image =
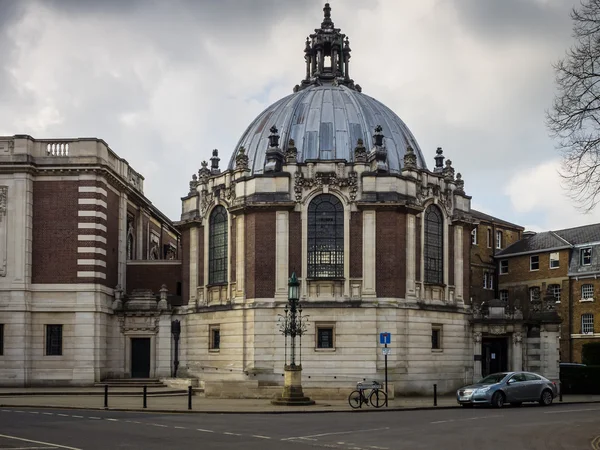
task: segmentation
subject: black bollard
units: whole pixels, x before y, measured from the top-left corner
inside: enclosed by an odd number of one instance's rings
[[[559,393],[559,401],[562,402],[563,402],[563,396],[562,387],[562,383],[560,382],[558,383]]]
[[[104,388],[104,408],[107,409],[108,407],[108,385],[105,385]]]
[[[192,408],[192,391],[193,389],[191,385],[189,386],[188,387],[188,410],[191,410]]]
[[[146,409],[147,407],[147,387],[145,384],[143,387],[143,408]]]
[[[435,384],[433,385],[434,401],[434,406],[437,406],[437,384]]]

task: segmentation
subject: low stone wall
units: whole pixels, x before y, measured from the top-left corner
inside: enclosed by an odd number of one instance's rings
[[[263,386],[257,381],[205,381],[201,382],[204,388],[205,398],[249,399],[271,399],[280,395],[283,391],[283,385],[277,385]],[[341,387],[318,387],[314,386],[308,387],[303,387],[304,394],[312,399],[321,400],[334,400],[347,399],[350,393],[357,387],[354,383],[349,385]],[[390,384],[388,387],[388,399],[394,399],[394,386]]]
[[[199,386],[199,381],[195,378],[160,378],[159,380],[170,388],[175,388],[179,389],[186,388],[189,386],[191,386],[195,388]]]

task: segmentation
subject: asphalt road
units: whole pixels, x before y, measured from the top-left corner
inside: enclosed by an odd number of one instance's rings
[[[364,412],[308,414],[169,414],[105,411],[28,409],[0,408],[0,449],[38,450],[65,449],[77,450],[112,449],[249,449],[272,450],[284,448],[302,449],[334,448],[342,450],[447,449],[525,449],[530,450],[545,449],[600,449],[600,404],[556,405],[546,408],[537,406],[497,409],[485,408],[362,413]]]

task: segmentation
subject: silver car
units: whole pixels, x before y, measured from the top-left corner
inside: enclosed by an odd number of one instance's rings
[[[500,408],[507,402],[514,406],[519,406],[524,402],[538,402],[545,407],[551,405],[558,392],[556,383],[538,374],[527,372],[502,372],[489,375],[475,384],[460,388],[457,392],[457,402],[463,406],[471,406],[479,404],[486,404]]]

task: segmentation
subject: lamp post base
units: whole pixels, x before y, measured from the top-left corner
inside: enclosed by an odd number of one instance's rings
[[[270,402],[274,405],[293,406],[297,405],[300,406],[311,405],[315,404],[315,401],[304,395],[301,384],[301,376],[302,366],[285,366],[284,390],[281,396],[276,398]]]

